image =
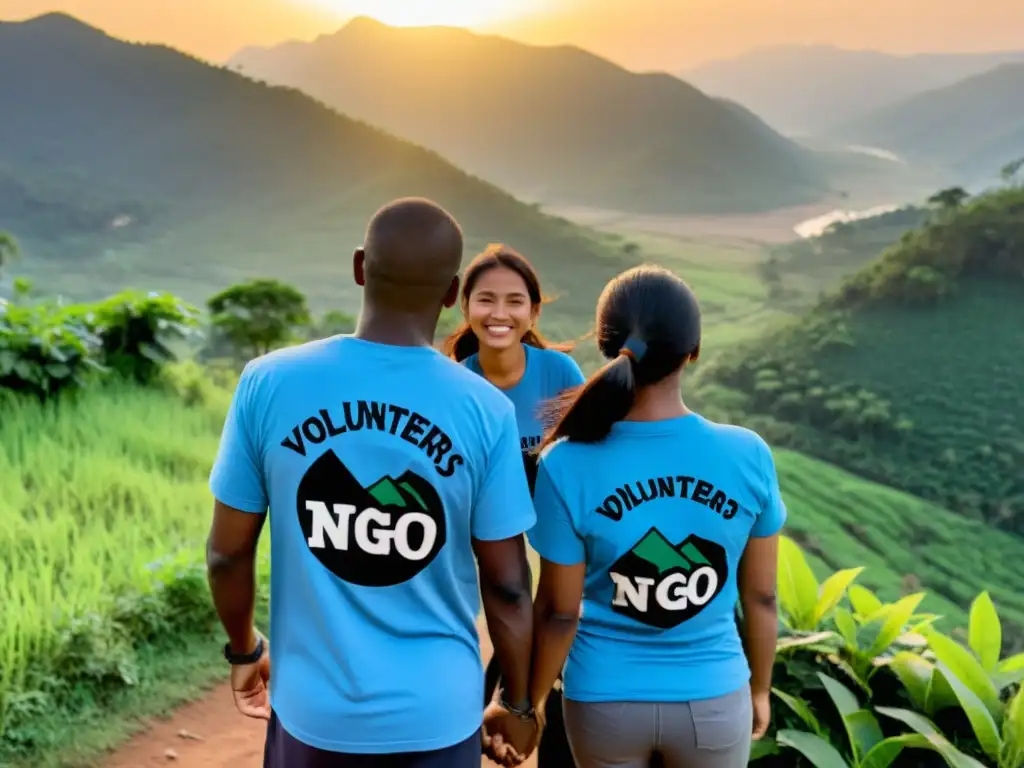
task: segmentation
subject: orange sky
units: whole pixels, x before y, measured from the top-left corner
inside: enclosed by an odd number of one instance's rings
[[[948,0],[534,0],[545,10],[489,30],[539,44],[573,42],[632,68],[678,70],[710,58],[733,55],[754,46],[784,43],[815,43],[901,52],[1024,49],[1024,2],[1020,0],[974,0],[965,4]],[[0,0],[0,18],[14,20],[51,10],[67,11],[119,37],[165,43],[219,62],[246,43],[269,44],[292,38],[307,38],[336,29],[347,18],[346,7],[366,7],[366,0]]]

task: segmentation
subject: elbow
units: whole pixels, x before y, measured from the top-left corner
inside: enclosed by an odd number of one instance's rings
[[[538,601],[537,608],[538,620],[551,627],[570,628],[575,628],[578,623],[579,617],[579,608],[572,610],[562,610],[546,601]]]
[[[206,548],[206,559],[207,571],[210,577],[214,577],[231,570],[240,563],[252,561],[253,558],[251,553],[247,556],[242,556],[236,553],[229,553],[217,548],[212,540],[208,540]]]
[[[756,610],[763,612],[777,613],[777,597],[775,591],[756,591],[744,594],[742,600],[744,611]]]
[[[509,608],[520,608],[531,603],[530,586],[517,582],[494,582],[483,585],[484,596],[493,602]]]

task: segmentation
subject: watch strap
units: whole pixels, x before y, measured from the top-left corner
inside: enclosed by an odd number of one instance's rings
[[[262,636],[257,635],[257,641],[255,649],[250,654],[232,654],[230,643],[226,643],[223,650],[224,656],[228,663],[234,666],[253,664],[257,662],[262,658],[264,651],[264,641]]]

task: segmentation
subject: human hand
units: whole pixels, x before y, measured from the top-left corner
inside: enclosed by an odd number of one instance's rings
[[[507,711],[496,701],[492,701],[484,711],[483,724],[483,740],[484,752],[492,760],[502,766],[516,766],[523,762],[536,748],[542,727],[542,718],[536,717],[524,719]]]
[[[269,720],[271,712],[269,697],[270,664],[269,643],[265,640],[263,654],[256,663],[232,666],[230,678],[233,696],[236,707],[241,714],[258,719]]]
[[[770,696],[770,691],[752,692],[753,718],[753,722],[752,737],[754,741],[761,739],[765,734],[770,724],[771,717]]]

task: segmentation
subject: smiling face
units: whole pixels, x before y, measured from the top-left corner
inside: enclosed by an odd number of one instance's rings
[[[532,306],[526,282],[515,270],[502,266],[497,266],[489,269],[479,276],[468,297],[465,308],[466,319],[482,347],[494,349],[505,349],[519,343],[528,330],[534,325],[540,308]]]

